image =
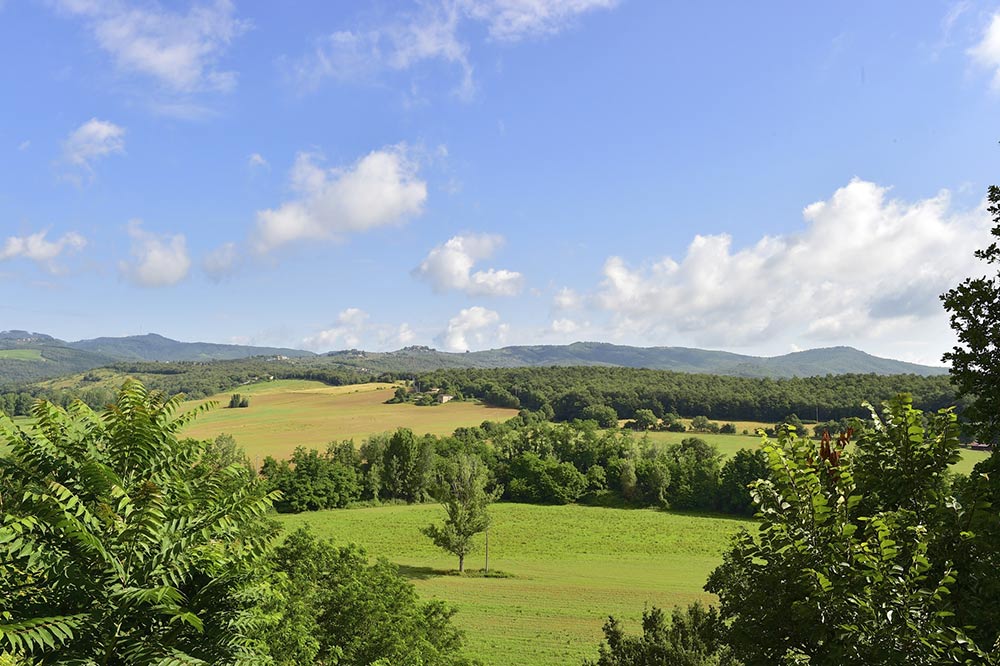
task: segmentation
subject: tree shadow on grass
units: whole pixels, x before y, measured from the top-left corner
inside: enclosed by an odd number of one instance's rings
[[[407,579],[416,580],[427,580],[442,576],[451,575],[451,571],[446,569],[437,569],[432,567],[407,565],[403,564],[397,564],[398,572]]]
[[[480,569],[468,569],[463,573],[460,574],[456,569],[438,569],[431,567],[397,564],[398,571],[404,577],[411,580],[427,580],[443,576],[447,576],[469,578],[511,578],[515,576],[499,570],[492,569],[487,573]]]

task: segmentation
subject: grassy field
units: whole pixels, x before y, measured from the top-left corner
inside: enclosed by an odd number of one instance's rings
[[[395,386],[391,384],[367,384],[332,387],[318,382],[301,380],[281,380],[242,387],[214,397],[220,407],[200,417],[184,431],[184,435],[209,439],[223,432],[232,434],[253,461],[269,455],[279,458],[287,457],[299,445],[323,450],[329,442],[352,439],[358,444],[370,434],[408,427],[418,434],[449,435],[458,427],[478,425],[486,420],[505,420],[517,414],[516,410],[487,407],[469,402],[451,402],[441,405],[418,407],[411,404],[384,404],[393,394]],[[233,392],[250,397],[250,407],[245,409],[225,409]]]
[[[0,350],[0,359],[9,359],[27,361],[37,361],[41,362],[45,360],[42,356],[40,350],[36,349],[7,349],[5,350]]]
[[[757,436],[731,435],[695,433],[651,432],[647,434],[652,441],[666,443],[676,443],[688,437],[697,437],[715,445],[726,459],[741,449],[746,448],[754,449],[759,447],[761,439]],[[951,467],[953,471],[963,474],[970,474],[974,465],[990,456],[987,452],[962,449],[962,459]]]
[[[457,624],[466,630],[471,654],[489,665],[523,664],[527,665],[580,664],[584,657],[595,657],[603,624],[610,613],[625,620],[631,631],[637,629],[643,608],[654,604],[665,608],[711,597],[701,590],[708,573],[720,562],[720,555],[730,537],[745,521],[644,510],[611,509],[580,506],[542,506],[504,503],[493,506],[490,539],[490,566],[513,576],[509,578],[458,577],[447,573],[457,567],[457,561],[433,546],[418,529],[442,518],[443,510],[437,505],[394,506],[285,515],[278,517],[288,531],[304,525],[340,544],[359,543],[372,555],[386,557],[414,582],[423,598],[440,598],[458,607]],[[478,552],[466,559],[468,569],[482,568],[482,539]]]

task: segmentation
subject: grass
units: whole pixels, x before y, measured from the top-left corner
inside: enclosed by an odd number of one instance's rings
[[[39,349],[6,349],[4,350],[0,350],[0,359],[9,359],[25,361],[33,361],[44,362],[45,360]]]
[[[531,665],[578,664],[586,657],[594,658],[602,636],[601,628],[610,613],[624,620],[630,630],[637,630],[643,609],[654,604],[665,608],[711,597],[701,589],[733,533],[746,522],[720,517],[580,506],[544,506],[502,503],[492,507],[493,523],[490,532],[490,566],[503,571],[507,578],[452,575],[458,561],[436,548],[418,529],[442,518],[442,509],[436,505],[392,506],[278,516],[287,531],[307,524],[320,536],[333,538],[338,544],[359,543],[372,555],[385,557],[399,566],[402,573],[413,581],[424,598],[441,598],[460,609],[454,621],[466,631],[470,654],[488,665],[515,664]],[[482,537],[477,552],[465,560],[468,568],[483,567]]]
[[[647,433],[651,441],[667,444],[677,443],[686,438],[696,437],[716,446],[725,459],[731,456],[743,448],[755,449],[760,447],[760,440],[759,436],[729,435],[686,432],[687,433],[664,432],[659,431]],[[982,451],[974,451],[964,448],[961,453],[961,459],[951,467],[952,471],[967,475],[971,472],[976,463],[989,457],[989,453]]]
[[[393,384],[366,384],[332,387],[318,382],[302,380],[280,380],[241,387],[213,397],[221,406],[201,416],[182,433],[187,437],[212,438],[223,432],[232,434],[251,460],[261,460],[268,455],[278,458],[288,457],[297,446],[324,449],[329,442],[352,439],[357,443],[371,434],[407,427],[420,434],[450,435],[457,427],[478,425],[487,420],[501,421],[516,415],[516,410],[488,407],[470,402],[451,402],[441,405],[420,407],[410,404],[385,404],[396,388]],[[250,397],[250,406],[245,409],[225,409],[233,392]]]

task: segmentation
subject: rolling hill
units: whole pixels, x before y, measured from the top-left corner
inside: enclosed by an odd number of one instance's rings
[[[181,342],[153,334],[115,338],[104,338],[67,342],[46,334],[19,330],[0,331],[0,385],[14,385],[83,372],[120,361],[206,361],[239,359],[255,356],[276,356],[295,357],[314,356],[311,352],[291,349],[194,342]]]
[[[97,353],[120,360],[164,361],[197,361],[230,360],[258,356],[276,356],[299,357],[314,356],[312,352],[295,349],[197,342],[182,342],[151,333],[152,334],[122,337],[102,337],[68,343],[71,348]]]
[[[850,347],[837,347],[807,350],[774,357],[757,357],[728,352],[679,347],[636,347],[594,342],[579,342],[567,345],[513,346],[500,349],[461,353],[442,352],[426,347],[409,347],[393,352],[367,352],[356,350],[330,352],[324,358],[334,363],[367,369],[374,372],[395,371],[421,372],[445,368],[470,368],[554,366],[615,366],[753,377],[783,377],[857,373],[934,375],[947,373],[947,368],[921,365],[877,357]]]
[[[680,347],[638,347],[596,342],[578,342],[567,345],[529,345],[462,353],[443,352],[422,346],[413,346],[390,352],[336,351],[321,355],[297,349],[179,341],[155,334],[121,337],[107,337],[67,342],[45,334],[12,330],[0,332],[0,385],[7,385],[78,373],[121,361],[204,362],[259,357],[281,357],[289,363],[300,363],[315,367],[348,367],[374,374],[385,372],[421,372],[451,368],[538,367],[559,366],[613,366],[753,377],[784,377],[855,373],[935,375],[947,373],[947,368],[921,365],[877,357],[850,347],[836,347],[807,350],[774,357],[758,357],[729,352]]]

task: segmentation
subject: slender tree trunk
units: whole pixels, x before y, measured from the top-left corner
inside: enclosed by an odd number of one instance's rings
[[[459,572],[462,573],[464,572],[464,555],[459,555]]]
[[[488,539],[489,532],[487,527],[485,530],[485,562],[484,573],[488,575],[489,567],[489,537]]]

